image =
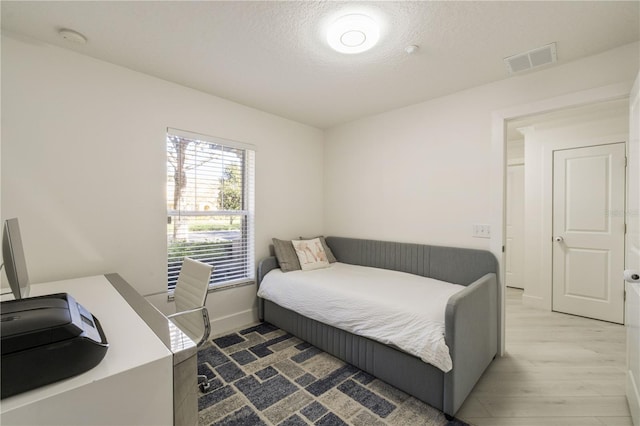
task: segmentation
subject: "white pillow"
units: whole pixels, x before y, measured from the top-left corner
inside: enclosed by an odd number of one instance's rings
[[[308,240],[293,240],[291,241],[299,261],[302,270],[311,270],[329,267],[330,263],[328,262],[326,253],[319,238],[315,238]]]

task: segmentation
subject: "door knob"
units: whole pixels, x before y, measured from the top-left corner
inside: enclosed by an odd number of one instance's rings
[[[563,241],[563,237],[559,236],[555,236],[553,240],[556,242],[561,242]]]
[[[639,283],[640,281],[640,274],[638,271],[632,270],[625,270],[624,273],[624,277],[625,281],[632,283]]]

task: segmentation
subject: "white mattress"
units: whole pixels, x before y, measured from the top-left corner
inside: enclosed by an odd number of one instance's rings
[[[395,346],[446,372],[452,370],[452,361],[444,339],[445,326],[443,321],[448,298],[466,287],[402,272],[333,262],[329,268],[307,271],[295,271],[284,273],[279,269],[272,270],[264,277],[258,292],[258,296],[310,318],[355,334]]]

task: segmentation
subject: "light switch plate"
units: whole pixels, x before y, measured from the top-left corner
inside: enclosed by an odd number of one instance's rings
[[[476,238],[490,238],[491,236],[490,229],[490,225],[486,224],[474,224],[473,227],[472,232],[472,236]]]

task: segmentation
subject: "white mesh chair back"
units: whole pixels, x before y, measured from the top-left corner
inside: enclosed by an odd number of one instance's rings
[[[174,293],[174,299],[177,313],[183,312],[202,307],[205,305],[210,279],[213,270],[213,266],[185,257],[183,263],[178,279]],[[185,333],[193,340],[198,342],[205,332],[205,326],[203,320],[202,312],[195,312],[190,314],[175,317],[173,320],[180,328]]]

